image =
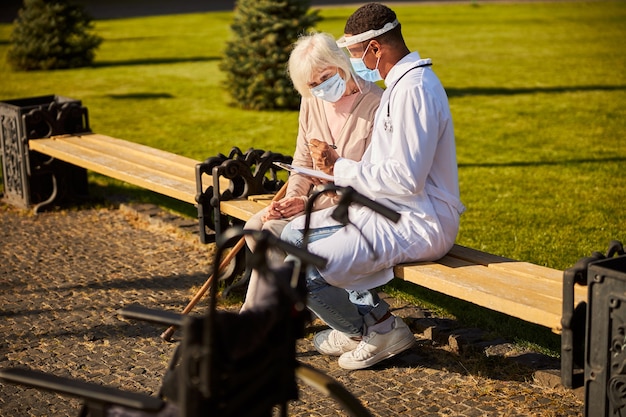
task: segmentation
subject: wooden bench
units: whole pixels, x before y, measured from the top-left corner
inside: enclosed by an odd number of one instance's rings
[[[205,243],[214,241],[215,235],[235,223],[242,224],[268,204],[272,196],[283,184],[275,177],[272,161],[291,162],[291,158],[255,150],[244,155],[235,147],[229,156],[219,155],[200,162],[196,160],[135,143],[90,132],[86,109],[77,101],[55,96],[48,96],[1,103],[0,117],[3,121],[0,133],[6,194],[15,191],[18,199],[29,206],[28,187],[23,186],[38,170],[50,168],[49,161],[29,157],[32,152],[80,169],[93,171],[197,206],[201,241]],[[546,327],[557,333],[570,328],[562,329],[564,284],[562,271],[509,259],[461,246],[455,245],[447,255],[437,261],[395,265],[394,272],[396,277],[429,289],[532,323]],[[575,286],[574,291],[574,306],[587,300],[587,287]],[[70,170],[64,177],[72,177],[77,171]],[[86,171],[81,173],[86,187]],[[53,201],[54,196],[36,206]]]
[[[65,135],[28,141],[30,150],[38,152],[74,165],[151,191],[195,205],[202,190],[198,190],[197,177],[197,167],[203,162],[136,143],[100,134],[88,133],[79,135]],[[227,200],[220,200],[220,210],[225,215],[237,218],[245,218],[264,207],[263,200],[271,199],[271,195],[263,194],[250,198],[236,198],[232,204]],[[220,190],[227,190],[230,186],[230,181],[220,175],[219,180]],[[204,183],[211,187],[214,183],[212,176],[205,175]]]
[[[558,333],[561,329],[563,272],[558,270],[502,257],[461,246],[455,245],[447,255],[438,261],[396,265],[394,272],[397,277],[429,289],[485,307],[526,321],[547,327]],[[93,171],[193,204],[198,193],[196,181],[196,166],[202,162],[145,146],[99,134],[55,137],[29,141],[31,149]],[[244,222],[261,209],[271,200],[271,195],[264,194],[229,200],[220,200],[219,210],[222,214]],[[586,300],[586,287],[577,287],[575,294],[576,303]],[[219,187],[223,190],[229,188],[229,180],[219,176]]]
[[[448,255],[437,261],[397,265],[394,270],[397,277],[435,291],[454,297],[533,323],[547,327],[556,332],[561,331],[563,272],[549,268],[505,258],[465,247],[455,245]],[[39,152],[83,168],[196,205],[200,188],[197,182],[197,167],[202,162],[146,146],[100,134],[83,134],[52,137],[28,141],[30,150]],[[272,195],[263,194],[231,199],[219,199],[219,213],[242,223],[268,204]],[[231,186],[230,180],[220,175],[216,187],[226,191]],[[586,300],[586,287],[578,287],[574,295],[577,303]],[[214,179],[205,173],[205,182],[213,185]]]
[[[139,144],[99,134],[83,134],[79,135],[56,136],[29,141],[29,147],[31,151],[36,151],[79,167],[147,189],[188,203],[195,204],[196,193],[196,181],[195,166],[201,162],[192,159]],[[223,187],[227,187],[227,183],[223,183]]]

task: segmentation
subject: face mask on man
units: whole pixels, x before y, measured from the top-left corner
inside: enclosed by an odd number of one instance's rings
[[[350,61],[354,70],[358,76],[367,81],[375,82],[382,80],[382,78],[378,69],[378,65],[380,60],[379,56],[374,69],[369,69],[365,64],[363,58],[364,58],[371,43],[369,43],[365,50],[361,58],[355,58],[351,57]]]
[[[335,102],[339,100],[344,94],[346,90],[346,83],[344,79],[342,79],[338,72],[334,75],[320,84],[310,89],[311,94],[320,99],[331,102]]]

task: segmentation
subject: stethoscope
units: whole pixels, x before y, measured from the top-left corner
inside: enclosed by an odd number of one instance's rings
[[[387,112],[386,117],[384,120],[384,130],[392,134],[393,130],[390,114],[390,108],[391,96],[395,87],[400,81],[403,77],[413,70],[416,69],[425,67],[432,66],[431,62],[421,64],[411,68],[401,75],[398,79],[390,88],[389,99],[387,105]]]

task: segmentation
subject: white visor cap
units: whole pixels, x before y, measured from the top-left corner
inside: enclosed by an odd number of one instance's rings
[[[392,22],[387,23],[380,29],[375,30],[373,29],[356,35],[350,36],[343,36],[337,41],[337,45],[341,48],[347,47],[368,40],[372,39],[389,31],[398,26],[399,22],[397,19]]]

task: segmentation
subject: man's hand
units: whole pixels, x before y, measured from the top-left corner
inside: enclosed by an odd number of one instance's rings
[[[304,211],[305,207],[305,203],[303,199],[299,197],[291,197],[285,198],[277,202],[271,202],[266,215],[261,218],[263,222],[270,220],[292,217]]]
[[[334,165],[339,156],[335,150],[325,142],[315,139],[311,139],[309,142],[309,147],[311,154],[313,160],[318,169],[332,176],[334,172]]]

